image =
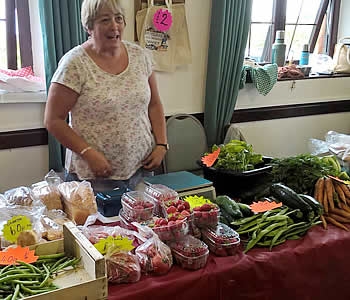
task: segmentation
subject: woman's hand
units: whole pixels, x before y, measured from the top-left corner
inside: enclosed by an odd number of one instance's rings
[[[162,146],[156,146],[153,150],[151,154],[144,160],[142,162],[144,169],[152,171],[153,170],[159,167],[166,153],[166,149]]]
[[[103,153],[100,152],[92,148],[85,152],[82,156],[84,159],[88,164],[90,168],[96,177],[108,177],[112,175],[113,173],[112,168],[110,164],[107,160]]]

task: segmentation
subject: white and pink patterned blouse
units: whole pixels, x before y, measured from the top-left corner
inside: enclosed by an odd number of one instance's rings
[[[154,143],[154,139],[148,113],[148,106],[150,101],[151,93],[148,80],[152,72],[152,60],[146,51],[137,45],[123,40],[128,53],[129,63],[127,68],[120,74],[114,75],[104,71],[93,62],[81,45],[77,46],[63,56],[51,81],[59,83],[73,90],[79,94],[77,102],[70,112],[70,125],[77,133],[85,139],[88,144],[105,154],[106,158],[112,165],[114,174],[109,178],[119,180],[129,179],[142,165],[141,161],[151,153]],[[94,176],[87,163],[77,154],[67,149],[66,160],[66,169],[71,173],[76,173],[80,179],[92,179]]]

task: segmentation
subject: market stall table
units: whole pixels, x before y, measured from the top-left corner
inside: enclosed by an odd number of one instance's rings
[[[330,225],[327,231],[320,226],[316,226],[309,230],[306,236],[299,240],[291,240],[274,248],[271,252],[266,248],[259,248],[253,249],[246,254],[240,253],[235,256],[227,257],[217,257],[210,255],[206,267],[196,271],[189,271],[182,269],[175,265],[167,275],[158,277],[152,276],[143,276],[139,282],[131,284],[109,284],[109,294],[108,299],[122,300],[175,299],[179,300],[198,299],[203,300],[207,299],[216,300],[228,299],[291,300],[320,300],[325,299],[350,300],[350,233]]]

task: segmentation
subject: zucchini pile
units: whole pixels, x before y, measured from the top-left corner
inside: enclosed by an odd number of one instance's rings
[[[308,195],[298,194],[290,188],[280,183],[275,183],[270,186],[270,196],[266,200],[277,202],[282,202],[282,207],[277,208],[261,213],[253,214],[248,205],[237,202],[227,196],[218,196],[214,201],[220,208],[220,222],[227,224],[237,231],[240,235],[242,240],[246,240],[246,246],[244,252],[247,252],[255,246],[267,247],[271,250],[275,246],[281,244],[287,240],[300,238],[312,227],[321,223],[320,216],[323,212],[323,208],[321,204],[312,197]]]

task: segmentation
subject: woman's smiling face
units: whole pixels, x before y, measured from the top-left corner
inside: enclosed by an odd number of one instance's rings
[[[96,45],[101,48],[117,48],[121,46],[122,35],[125,27],[125,18],[123,14],[119,11],[115,11],[111,10],[108,6],[104,6],[99,10],[93,23],[93,28],[88,31]]]

